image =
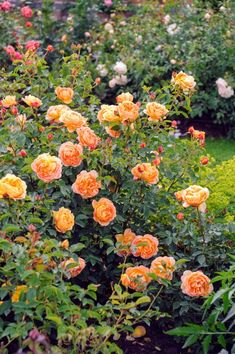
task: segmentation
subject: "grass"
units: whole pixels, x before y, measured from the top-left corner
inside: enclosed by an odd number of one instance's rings
[[[228,160],[232,158],[235,154],[235,140],[224,139],[220,138],[219,139],[211,138],[207,138],[206,141],[206,149],[208,153],[209,154],[213,157],[214,157],[217,163],[220,163],[226,160]]]

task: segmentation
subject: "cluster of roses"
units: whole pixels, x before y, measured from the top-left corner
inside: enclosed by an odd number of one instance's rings
[[[173,257],[161,256],[154,259],[151,263],[150,268],[143,265],[131,267],[127,268],[124,274],[121,275],[121,281],[123,285],[137,291],[144,291],[153,279],[153,275],[157,277],[157,281],[161,284],[163,279],[170,281],[173,277],[173,273],[175,269],[175,260]],[[136,257],[140,257],[143,259],[150,259],[158,253],[158,245],[159,243],[157,238],[149,234],[142,236],[137,236],[130,229],[126,229],[123,234],[116,235],[118,254],[121,256],[127,256],[131,254]],[[199,271],[193,272],[186,269],[181,278],[181,288],[184,293],[190,296],[207,296],[212,292],[213,288],[208,277],[203,272]]]
[[[23,60],[24,56],[25,55],[21,53],[15,49],[12,45],[8,45],[8,46],[4,48],[5,51],[9,56],[11,60],[12,61],[19,60]],[[32,52],[36,52],[37,50],[40,46],[40,42],[36,40],[29,40],[25,43],[25,47],[26,51]],[[31,61],[27,59],[26,64],[31,64]],[[22,49],[22,45],[18,44],[19,49]]]
[[[83,148],[95,149],[101,140],[92,129],[88,127],[87,120],[79,113],[64,105],[72,102],[74,94],[73,89],[66,87],[57,87],[55,91],[58,99],[64,103],[63,105],[52,106],[47,110],[46,119],[54,124],[63,123],[69,132],[77,132],[79,144],[75,144],[69,141],[62,144],[59,149],[59,157],[52,156],[48,153],[41,154],[34,160],[31,166],[39,179],[47,183],[62,177],[62,165],[75,167],[81,165],[83,154]],[[175,260],[171,257],[158,257],[152,263],[150,269],[144,266],[128,268],[121,278],[123,284],[133,289],[144,290],[151,280],[150,273],[155,273],[161,282],[160,278],[171,280],[174,270]],[[112,124],[119,125],[132,125],[139,115],[139,105],[133,102],[133,96],[129,93],[123,93],[117,97],[117,105],[103,105],[98,113],[98,119],[101,124],[111,124],[107,130],[113,137]],[[158,239],[152,235],[136,236],[131,230],[127,229],[124,234],[116,236],[118,242],[124,248],[119,253],[149,259],[158,252]],[[73,192],[78,194],[84,199],[93,198],[98,194],[101,187],[97,172],[84,170],[78,174],[72,186]],[[186,271],[183,276],[182,290],[190,296],[207,295],[212,289],[209,279],[201,272]],[[0,180],[0,198],[23,199],[26,195],[26,183],[12,174],[8,174]],[[116,207],[108,198],[102,198],[97,201],[93,199],[92,204],[94,210],[93,215],[94,220],[102,226],[108,226],[116,216]],[[209,194],[208,190],[199,186],[192,186],[185,190],[176,193],[177,199],[184,202],[185,207],[190,205],[202,209],[206,208],[204,204]],[[69,209],[62,207],[57,211],[53,211],[53,218],[55,227],[58,232],[64,233],[72,229],[74,225],[74,215]],[[155,166],[150,163],[142,163],[134,167],[131,171],[135,179],[140,179],[149,184],[155,184],[158,180],[158,171]],[[145,112],[151,121],[158,121],[163,119],[169,111],[157,102],[147,103]],[[77,276],[85,267],[85,261],[81,258],[76,261],[71,258],[61,263],[61,267],[68,270],[69,277]],[[189,76],[183,73],[179,73],[180,77],[177,83],[177,75],[174,75],[175,84],[183,89],[192,81]],[[29,94],[23,100],[26,104],[37,109],[42,104],[41,100]],[[7,96],[2,101],[3,106],[8,108],[17,104],[15,96]],[[61,246],[68,249],[68,243],[66,239]]]

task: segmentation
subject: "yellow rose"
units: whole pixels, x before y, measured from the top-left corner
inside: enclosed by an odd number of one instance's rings
[[[201,187],[201,186],[194,185],[182,191],[182,195],[183,205],[185,208],[190,206],[195,207],[197,207],[200,211],[205,212],[206,208],[206,206],[205,201],[208,199],[209,195],[209,190],[206,188]]]
[[[0,180],[0,199],[6,197],[7,197],[14,200],[24,199],[26,195],[26,191],[27,187],[26,183],[18,177],[12,174],[8,174]]]
[[[122,103],[124,101],[129,101],[133,102],[133,95],[128,92],[127,93],[123,93],[117,96],[116,99],[117,103]]]
[[[59,119],[60,122],[64,123],[69,132],[73,132],[77,129],[78,129],[87,124],[87,120],[79,113],[75,111],[71,110],[66,110],[61,116]]]
[[[12,106],[17,105],[16,96],[6,96],[2,101],[2,105],[6,108],[8,108]]]
[[[121,119],[119,115],[118,114],[118,107],[114,105],[102,105],[97,117],[100,123],[120,123],[121,121]]]
[[[180,87],[181,89],[186,91],[191,90],[193,90],[196,85],[196,83],[193,76],[187,74],[181,71],[182,72],[177,73],[173,73],[171,83],[175,85]]]
[[[26,96],[22,99],[28,106],[29,106],[37,108],[41,106],[42,105],[42,101],[38,98],[34,96],[30,95]]]
[[[72,212],[69,209],[62,207],[57,211],[53,211],[53,216],[55,227],[58,232],[64,233],[71,230],[73,228],[74,224],[74,216]]]
[[[50,106],[48,110],[47,111],[46,115],[46,119],[52,122],[59,122],[61,115],[66,111],[71,109],[65,105],[57,105],[55,106]]]
[[[118,108],[118,113],[122,120],[123,121],[125,121],[134,122],[137,118],[139,114],[139,106],[136,104],[130,101],[124,101],[121,103],[119,103]]]
[[[146,109],[144,112],[149,116],[149,120],[152,121],[159,121],[163,119],[167,114],[169,112],[164,105],[162,105],[156,102],[151,102],[146,105]]]
[[[67,104],[71,103],[74,95],[74,92],[72,88],[66,87],[60,87],[60,86],[55,89],[55,94],[56,94],[58,99],[60,99],[63,103]]]

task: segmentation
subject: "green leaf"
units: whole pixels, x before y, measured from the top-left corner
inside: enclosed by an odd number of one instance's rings
[[[206,336],[203,340],[202,345],[203,349],[203,353],[206,354],[208,353],[210,343],[211,343],[212,336],[210,335],[208,336]]]
[[[138,300],[137,298],[136,305],[139,305],[145,303],[149,303],[151,300],[149,296],[144,296],[140,297]]]
[[[183,346],[183,350],[184,349],[191,346],[192,345],[198,340],[199,336],[197,335],[192,334],[192,335],[189,336],[185,342]]]
[[[58,325],[62,325],[62,321],[61,317],[58,316],[53,314],[49,314],[46,316],[46,320],[47,319],[54,322]]]

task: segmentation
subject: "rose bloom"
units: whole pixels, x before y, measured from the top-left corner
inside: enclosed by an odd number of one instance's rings
[[[21,8],[21,12],[22,16],[24,16],[26,18],[31,18],[33,14],[33,13],[32,9],[28,6],[25,6]]]
[[[152,163],[140,163],[142,164],[138,164],[133,168],[132,168],[131,172],[134,177],[134,180],[136,180],[140,179],[144,181],[149,184],[156,184],[158,181],[158,177],[159,173],[156,167],[152,165],[150,164]]]
[[[25,285],[20,285],[18,286],[17,286],[11,298],[11,301],[14,302],[19,302],[21,294],[26,293],[28,289],[29,288]]]
[[[95,196],[99,193],[99,189],[101,188],[101,182],[97,180],[98,176],[98,173],[94,170],[90,171],[90,172],[83,170],[77,176],[76,180],[72,186],[72,188],[73,192],[78,194],[84,199],[91,198]]]
[[[53,218],[55,226],[55,227],[58,232],[65,233],[68,231],[72,230],[72,229],[74,225],[74,217],[73,213],[69,209],[62,207],[57,211],[53,211]]]
[[[67,259],[69,260],[64,261],[61,263],[61,267],[65,270],[66,270],[70,273],[70,277],[75,277],[80,274],[85,267],[86,265],[85,261],[83,258],[79,257],[77,262],[75,259],[71,258]]]
[[[26,183],[18,177],[12,174],[7,174],[6,176],[0,179],[0,199],[7,197],[11,199],[16,200],[24,199],[26,195],[26,191],[27,187]]]
[[[150,269],[142,265],[141,266],[131,267],[127,268],[125,273],[121,275],[121,281],[123,285],[137,291],[142,291],[146,289],[148,285],[151,281],[151,279],[148,275],[149,272],[150,274]]]
[[[58,157],[52,156],[48,153],[43,153],[36,158],[31,165],[32,170],[36,173],[38,178],[45,182],[50,182],[56,179],[60,179],[61,178],[62,170],[62,163],[61,161]]]
[[[2,101],[2,106],[6,108],[7,108],[17,105],[16,96],[6,96]]]
[[[204,156],[200,158],[200,163],[203,165],[207,165],[209,161],[209,158],[206,156]]]
[[[124,101],[121,103],[119,103],[118,108],[118,113],[122,120],[123,121],[125,121],[134,122],[137,118],[139,114],[139,109],[138,105],[130,101]]]
[[[14,55],[15,51],[15,48],[13,46],[9,45],[8,46],[4,48],[4,49],[8,55]]]
[[[115,237],[118,243],[120,244],[118,248],[121,248],[119,252],[117,254],[121,256],[126,256],[131,254],[130,247],[132,242],[136,236],[136,234],[129,229],[126,229],[123,234],[117,234]]]
[[[58,99],[60,99],[63,103],[67,104],[71,103],[74,95],[74,92],[72,88],[66,87],[60,87],[60,86],[55,89],[55,94],[56,94]]]
[[[157,238],[149,234],[145,234],[144,236],[136,236],[132,242],[131,247],[131,253],[136,257],[140,257],[144,259],[148,259],[152,257],[157,254],[158,250],[158,245],[159,243]]]
[[[17,123],[22,127],[20,128],[23,128],[27,120],[27,118],[25,114],[19,114],[21,115],[17,115],[15,119]]]
[[[86,118],[81,115],[81,114],[75,111],[71,110],[67,110],[60,116],[59,121],[63,123],[65,123],[64,124],[70,133],[76,131],[74,130],[78,129],[87,124],[87,122]]]
[[[109,127],[105,127],[106,132],[112,137],[115,138],[119,138],[121,134],[122,133],[118,130],[115,130]]]
[[[173,257],[169,257],[165,256],[163,257],[158,257],[152,261],[150,269],[150,272],[155,274],[158,277],[163,279],[172,280],[173,276],[173,273],[175,269],[175,261]]]
[[[34,96],[30,95],[29,95],[27,96],[26,96],[22,99],[27,105],[32,107],[36,107],[36,108],[41,106],[42,105],[42,101],[38,98]]]
[[[69,246],[69,242],[66,238],[64,241],[60,242],[60,244],[59,244],[61,248],[68,250]]]
[[[87,127],[82,127],[78,129],[77,130],[78,138],[77,138],[81,145],[85,147],[88,147],[92,149],[95,149],[98,145],[101,140],[95,133],[91,128]]]
[[[100,123],[106,123],[104,122],[113,123],[119,123],[121,122],[121,118],[118,114],[118,107],[114,105],[102,105],[97,117]]]
[[[207,296],[213,291],[213,287],[211,283],[210,284],[210,279],[201,271],[191,272],[193,271],[185,270],[181,278],[181,288],[183,293],[187,295],[192,297],[197,296]]]
[[[93,217],[95,221],[99,223],[101,226],[105,226],[109,225],[110,222],[113,221],[116,216],[116,209],[113,203],[109,199],[105,198],[102,198],[98,201],[94,200],[92,201],[92,205],[94,209]]]
[[[126,64],[120,61],[119,62],[115,62],[117,63],[115,64],[113,69],[120,75],[122,75],[126,74],[127,70],[127,68]]]
[[[1,10],[6,12],[10,10],[12,6],[10,2],[6,1],[4,1],[0,4],[0,8]]]
[[[122,103],[124,101],[129,101],[133,102],[133,95],[128,92],[127,93],[123,93],[117,96],[116,99],[117,103]]]
[[[26,50],[32,51],[36,51],[40,46],[40,42],[35,40],[31,40],[27,41],[25,46],[26,48]]]
[[[206,206],[205,201],[208,199],[209,195],[209,190],[206,188],[200,187],[202,186],[193,185],[182,191],[183,206],[186,208],[190,206],[195,207],[197,207],[201,212],[205,212],[206,208]]]
[[[83,153],[83,147],[79,144],[74,144],[71,142],[66,142],[62,144],[59,149],[59,157],[62,162],[64,166],[69,166],[76,167],[80,165],[82,161],[82,157],[81,156]]]
[[[193,76],[188,75],[181,71],[177,74],[178,73],[173,73],[171,82],[177,86],[178,86],[183,90],[187,91],[189,90],[193,90],[196,85],[196,83]]]
[[[156,102],[149,102],[151,103],[147,103],[146,108],[147,109],[143,112],[145,113],[149,116],[149,120],[152,121],[159,121],[163,119],[167,114],[169,112],[164,105],[162,105]]]
[[[179,202],[182,202],[183,200],[183,190],[179,191],[174,193],[174,194],[176,198]]]
[[[200,140],[203,140],[204,142],[205,138],[205,132],[203,131],[196,130],[194,129],[192,133],[193,138]]]
[[[50,106],[48,110],[47,111],[46,115],[46,119],[51,122],[59,122],[59,120],[62,114],[66,111],[70,110],[70,108],[65,105],[58,105],[54,106]]]

